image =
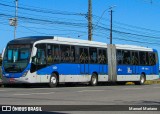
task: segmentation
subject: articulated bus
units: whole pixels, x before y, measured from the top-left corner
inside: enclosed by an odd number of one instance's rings
[[[136,84],[141,85],[147,80],[153,80],[159,78],[159,68],[158,55],[155,49],[145,47],[129,45],[118,45],[112,44],[112,45],[104,43],[75,39],[58,37],[48,36],[33,36],[31,37],[27,37],[15,39],[9,42],[6,47],[3,56],[2,70],[2,74],[3,84],[7,85],[8,84],[36,84],[43,83],[49,85],[50,87],[54,87],[61,83],[66,83],[70,82],[75,83],[81,82],[80,83],[86,82],[89,83],[93,86],[97,85],[98,82],[111,82],[124,83],[130,81]]]

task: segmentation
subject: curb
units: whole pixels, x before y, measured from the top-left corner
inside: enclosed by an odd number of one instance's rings
[[[0,78],[0,87],[2,87],[2,80]]]

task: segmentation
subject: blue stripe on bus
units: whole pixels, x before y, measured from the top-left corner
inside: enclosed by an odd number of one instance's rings
[[[49,66],[45,68],[43,68],[37,71],[37,74],[40,75],[49,75],[53,72],[56,71],[61,75],[75,75],[86,74],[90,74],[90,76],[93,72],[97,72],[99,74],[108,74],[108,65],[96,64],[75,64],[59,63],[61,64],[57,64]],[[147,75],[154,74],[159,74],[159,69],[158,69],[159,64],[157,63],[156,65],[152,66],[141,66],[123,65],[118,65],[117,68],[117,75],[137,75],[143,72]],[[26,71],[30,69],[31,64],[28,64],[28,65],[25,70],[21,73],[5,73],[4,70],[3,66],[2,65],[3,74],[5,77],[10,78],[18,78],[22,76]],[[7,74],[7,76],[5,75]]]
[[[118,65],[117,68],[117,75],[136,75],[137,73],[137,75],[142,73],[143,71],[146,75],[157,74],[158,76],[159,73],[158,68],[158,64],[157,64],[153,66],[139,66],[125,65]]]
[[[92,74],[93,72],[97,72],[99,74],[108,74],[108,65],[94,64],[69,64],[62,63],[58,64],[52,65],[42,69],[38,70],[37,73],[38,75],[42,75],[51,74],[52,72],[56,72],[56,70],[59,74],[68,75],[73,75],[88,74]]]

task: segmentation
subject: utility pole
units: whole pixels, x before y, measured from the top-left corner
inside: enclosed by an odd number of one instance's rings
[[[91,41],[92,39],[92,0],[88,0],[88,40]]]
[[[112,44],[112,15],[113,11],[111,7],[110,10],[111,15],[110,13],[111,16],[110,21],[110,44]]]
[[[15,0],[15,6],[16,4],[15,11],[15,25],[14,28],[15,26],[14,31],[14,39],[16,39],[16,32],[18,19],[18,0]]]
[[[10,26],[14,26],[14,39],[16,39],[16,32],[18,19],[18,0],[15,0],[15,17],[10,19],[9,18],[9,22]]]
[[[112,8],[116,6],[112,6],[108,9],[110,9],[110,44],[112,44],[112,19],[113,21],[112,16],[113,12]]]

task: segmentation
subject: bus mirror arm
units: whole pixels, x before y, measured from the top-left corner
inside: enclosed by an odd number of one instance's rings
[[[37,52],[37,48],[35,47],[33,48],[32,57],[35,57]]]

